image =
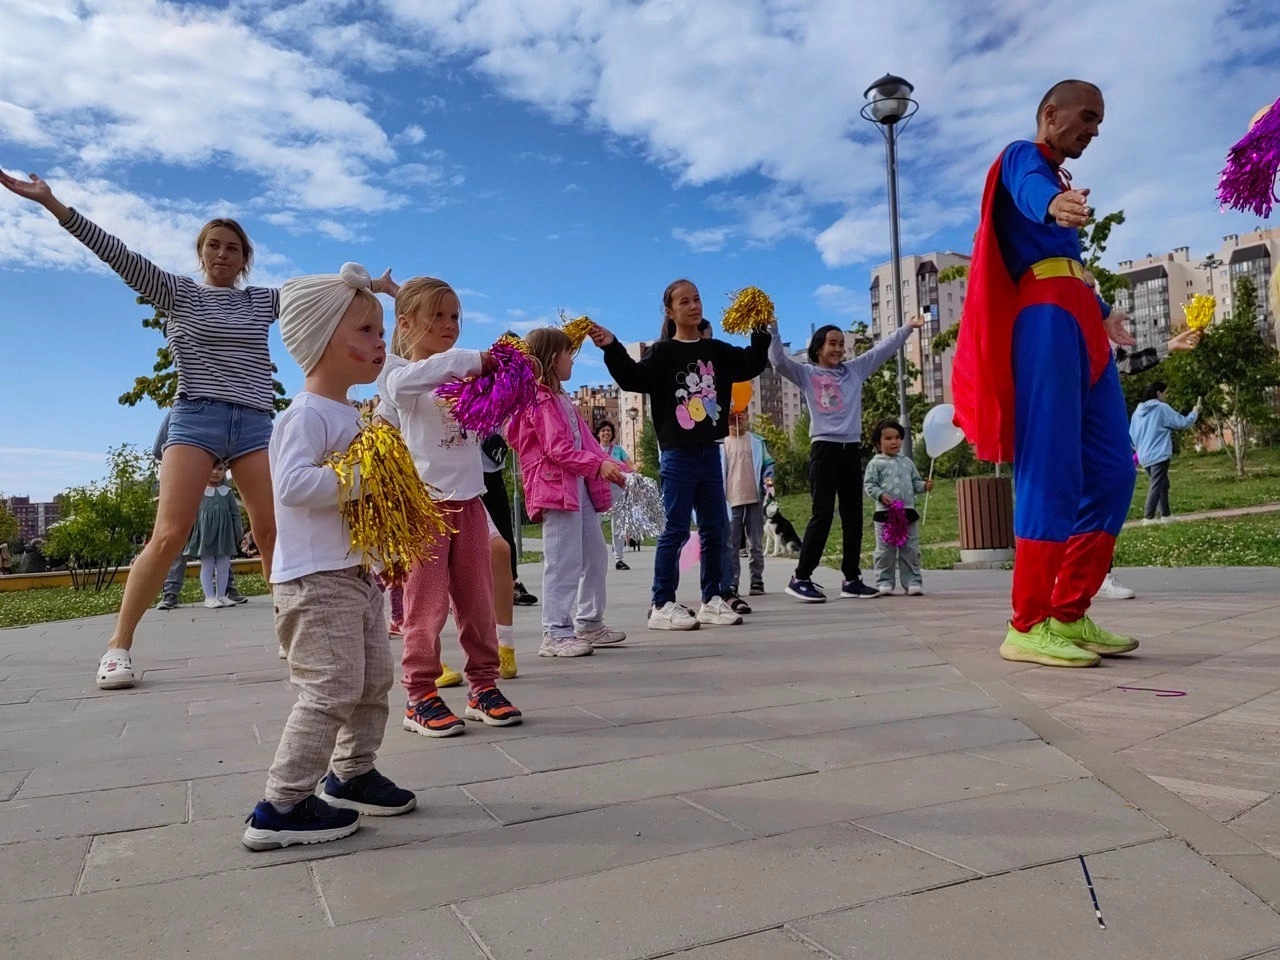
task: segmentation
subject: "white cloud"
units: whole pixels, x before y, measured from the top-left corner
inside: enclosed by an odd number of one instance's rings
[[[1129,220],[1115,238],[1113,252],[1119,257],[1184,243],[1207,249],[1224,233],[1252,225],[1245,217],[1218,215],[1212,197],[1222,157],[1253,111],[1280,89],[1280,24],[1231,0],[1171,0],[1158,13],[1160,43],[1134,43],[1153,29],[1151,5],[1082,0],[1072,7],[1072,23],[1089,25],[1087,42],[1064,44],[1059,8],[1002,0],[983,8],[907,0],[891,5],[852,4],[845,0],[705,0],[695,5],[673,0],[384,0],[435,49],[465,59],[509,97],[538,106],[554,118],[599,128],[611,144],[627,143],[670,171],[678,183],[709,184],[757,174],[782,191],[765,217],[742,206],[733,234],[746,243],[809,235],[828,266],[839,266],[888,253],[887,225],[870,211],[884,203],[884,148],[881,136],[859,116],[863,90],[887,66],[914,81],[922,112],[903,132],[900,147],[904,240],[927,240],[938,227],[973,222],[984,172],[1005,142],[1034,133],[1034,107],[1045,88],[1067,75],[1093,79],[1107,92],[1109,113],[1099,141],[1076,165],[1077,183],[1092,187],[1101,211],[1125,207]],[[1258,92],[1230,99],[1225,110],[1220,104],[1222,90]]]
[[[376,60],[394,64],[401,46],[373,40],[370,32],[385,25],[348,19],[366,5],[336,0],[312,0],[272,10],[249,4],[220,9],[153,0],[50,0],[40,3],[20,1],[7,5],[0,42],[0,136],[31,149],[40,161],[10,152],[8,163],[61,168],[66,176],[54,184],[62,196],[74,192],[74,181],[114,179],[120,197],[129,191],[125,171],[144,163],[211,172],[213,183],[231,173],[243,192],[233,200],[242,207],[262,206],[292,219],[294,227],[348,240],[354,234],[332,217],[311,217],[310,211],[391,210],[424,193],[427,206],[461,182],[461,174],[443,169],[441,153],[397,168],[396,145],[412,147],[425,140],[425,131],[411,124],[393,141],[364,106],[371,92],[353,82],[340,68]],[[16,215],[9,211],[0,248],[27,250],[29,263],[59,263],[67,254],[8,233]]]
[[[865,291],[861,292],[836,284],[822,284],[815,290],[813,295],[819,306],[824,312],[849,317],[868,313],[868,296]]]
[[[708,253],[721,251],[734,231],[728,228],[707,228],[692,230],[681,228],[673,228],[672,237],[687,244],[691,251],[697,253]]]

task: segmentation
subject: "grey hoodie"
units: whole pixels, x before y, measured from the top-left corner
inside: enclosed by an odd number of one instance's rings
[[[890,336],[882,339],[866,352],[846,360],[836,368],[826,368],[810,363],[800,363],[788,355],[775,323],[769,347],[769,360],[776,372],[799,387],[804,395],[810,416],[810,439],[843,443],[859,442],[861,435],[863,383],[902,346],[915,330],[905,326]]]

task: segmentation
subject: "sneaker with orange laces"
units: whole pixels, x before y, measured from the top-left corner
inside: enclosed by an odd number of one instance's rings
[[[437,694],[416,703],[408,703],[403,724],[404,729],[427,737],[438,738],[458,735],[465,732],[465,723],[453,713]]]
[[[494,686],[480,691],[471,696],[464,714],[467,719],[479,721],[487,725],[502,727],[520,724],[523,719],[521,711],[517,708]]]

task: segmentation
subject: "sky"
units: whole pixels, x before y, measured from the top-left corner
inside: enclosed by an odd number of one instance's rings
[[[483,348],[500,334],[586,313],[627,341],[655,336],[664,286],[683,275],[698,283],[713,322],[733,290],[754,283],[774,297],[784,337],[802,341],[812,325],[866,320],[870,269],[889,258],[884,141],[860,114],[865,88],[888,71],[912,81],[920,108],[899,138],[903,253],[969,249],[984,172],[1006,142],[1034,134],[1034,106],[1053,81],[1082,76],[1103,88],[1108,106],[1100,137],[1070,169],[1101,212],[1126,211],[1107,253],[1112,262],[1186,245],[1200,258],[1257,220],[1218,209],[1213,194],[1224,155],[1256,110],[1280,96],[1280,23],[1260,5],[1220,0],[1079,0],[1073,3],[786,0],[241,0],[213,4],[152,0],[7,0],[0,40],[0,168],[43,175],[59,197],[167,269],[195,274],[194,235],[210,216],[236,216],[258,247],[252,282],[270,284],[358,260],[375,275],[390,266],[399,280],[424,273],[446,279],[462,294],[464,346]],[[115,399],[150,369],[161,342],[128,288],[36,206],[8,193],[0,194],[0,342],[8,403],[0,419],[0,491],[41,499],[103,475],[106,447],[128,442],[149,448],[162,415],[150,403],[124,408]],[[573,384],[608,382],[598,351],[588,344],[577,360]],[[272,352],[290,394],[303,379],[273,332]]]

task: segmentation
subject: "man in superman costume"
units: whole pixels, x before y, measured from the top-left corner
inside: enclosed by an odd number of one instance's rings
[[[1110,344],[1134,345],[1120,313],[1111,311],[1086,282],[1078,230],[1089,219],[1088,190],[1072,189],[1062,161],[1079,157],[1098,132],[1104,109],[1102,94],[1093,84],[1072,80],[1054,85],[1037,108],[1037,140],[1011,143],[994,163],[987,177],[953,371],[955,419],[983,460],[1014,463],[1016,552],[1012,596],[1013,615],[1000,653],[1005,659],[1054,666],[1095,666],[1103,656],[1135,650],[1138,641],[1101,630],[1087,615],[1090,602],[1106,575],[1135,484],[1124,401]]]

